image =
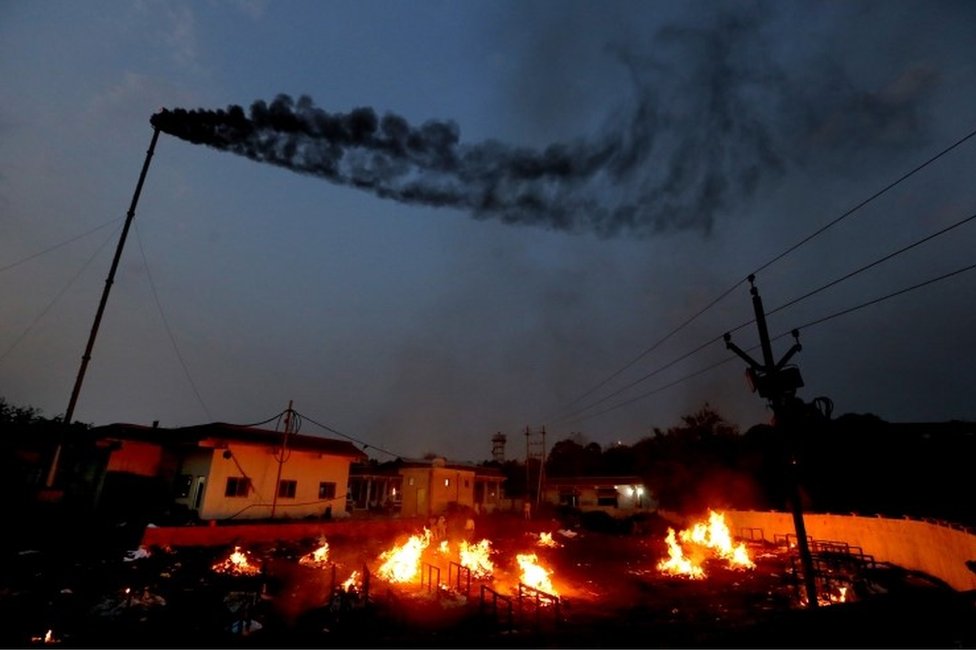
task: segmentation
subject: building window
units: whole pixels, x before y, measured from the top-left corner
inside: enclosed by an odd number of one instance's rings
[[[295,498],[297,487],[297,480],[280,480],[278,488],[278,498]]]
[[[334,499],[336,495],[336,482],[320,482],[318,494],[318,498],[323,500],[328,499]]]
[[[568,490],[566,491],[560,491],[559,496],[559,501],[561,505],[573,507],[578,507],[578,494],[573,490]]]
[[[606,506],[617,507],[618,503],[618,491],[614,488],[598,488],[597,493],[597,506]]]
[[[246,477],[228,477],[227,480],[225,492],[225,497],[244,497],[248,496],[250,485],[250,480]]]

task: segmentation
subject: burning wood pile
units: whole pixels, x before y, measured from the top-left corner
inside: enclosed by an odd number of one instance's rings
[[[248,551],[242,550],[240,546],[235,546],[232,552],[226,558],[212,565],[212,570],[217,573],[226,574],[234,576],[256,576],[260,574],[262,570],[260,565],[256,562]]]
[[[304,555],[299,558],[299,564],[315,568],[325,568],[329,566],[329,543],[324,539],[319,539],[320,545],[312,551]]]
[[[446,575],[450,573],[450,567],[445,563],[454,563],[470,573],[471,578],[489,583],[504,582],[511,571],[498,571],[497,560],[492,558],[498,554],[490,539],[484,538],[475,543],[462,539],[458,541],[441,540],[435,548],[432,544],[432,533],[430,529],[424,528],[422,533],[412,535],[402,542],[394,545],[379,555],[380,565],[375,571],[376,577],[393,584],[421,583],[424,579],[423,568],[425,564]],[[542,561],[535,552],[516,553],[511,569],[518,570],[516,578],[518,582],[556,596],[556,591],[552,582],[553,569],[543,565]],[[552,539],[551,533],[543,533],[539,541],[540,546],[559,547]]]
[[[709,511],[708,521],[695,523],[692,527],[676,533],[674,529],[669,527],[666,539],[668,558],[659,562],[657,567],[664,574],[692,579],[702,579],[706,577],[704,562],[715,559],[724,560],[728,567],[743,570],[755,568],[755,564],[751,558],[744,543],[733,544],[728,526],[723,515],[714,511]]]
[[[58,601],[48,596],[24,606],[26,634],[9,645],[102,645],[105,639],[123,640],[133,648],[147,642],[178,645],[191,637],[203,647],[222,646],[249,634],[273,647],[299,638],[302,644],[347,647],[413,645],[435,630],[442,640],[457,638],[456,647],[503,641],[511,634],[552,636],[520,637],[528,645],[605,645],[618,615],[665,645],[686,645],[689,639],[721,639],[726,630],[741,629],[777,612],[796,611],[804,606],[796,597],[794,559],[787,543],[735,540],[722,513],[713,510],[700,520],[670,527],[661,519],[650,533],[615,535],[577,530],[526,531],[527,525],[502,519],[484,522],[483,536],[442,537],[429,528],[395,537],[332,534],[326,539],[208,548],[153,549],[118,560],[112,579],[99,567],[102,588],[72,591],[57,583]],[[820,541],[814,544],[822,606],[866,598],[859,573],[869,559],[856,549]]]

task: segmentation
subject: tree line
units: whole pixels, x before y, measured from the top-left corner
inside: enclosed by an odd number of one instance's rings
[[[790,461],[795,458],[800,497],[804,511],[843,514],[857,514],[936,519],[976,526],[976,510],[970,477],[971,467],[976,456],[976,423],[959,421],[928,423],[890,423],[873,414],[846,414],[836,418],[814,417],[802,430],[790,431],[767,424],[755,425],[743,433],[707,403],[700,410],[682,417],[678,425],[662,430],[658,428],[635,443],[602,446],[576,433],[553,444],[545,460],[545,476],[637,476],[652,491],[661,509],[692,513],[704,512],[708,508],[789,510],[791,490]],[[485,464],[499,466],[506,475],[506,493],[512,496],[526,494],[526,473],[524,461]]]

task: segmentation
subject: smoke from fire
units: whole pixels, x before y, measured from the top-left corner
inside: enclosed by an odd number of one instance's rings
[[[236,105],[223,110],[163,110],[152,117],[151,124],[176,137],[371,192],[380,197],[405,203],[461,209],[479,218],[494,217],[508,223],[531,224],[567,231],[590,231],[606,237],[627,230],[639,235],[675,225],[674,207],[667,201],[651,202],[608,200],[606,196],[626,197],[620,186],[632,183],[634,171],[647,157],[646,141],[650,136],[624,137],[622,133],[593,142],[558,143],[540,151],[511,147],[492,141],[474,145],[462,145],[456,123],[431,120],[417,127],[391,112],[379,117],[372,108],[358,108],[348,113],[329,113],[315,106],[306,95],[296,100],[281,94],[269,104],[258,100],[247,111]],[[634,116],[633,131],[646,131],[654,120],[647,109]],[[712,197],[725,191],[717,178],[704,179],[703,197]]]
[[[885,88],[859,91],[836,65],[801,65],[787,74],[772,56],[760,13],[744,10],[722,13],[707,27],[668,26],[654,35],[654,55],[641,55],[623,44],[609,49],[628,72],[635,92],[629,107],[615,114],[599,135],[553,144],[539,151],[491,141],[463,144],[456,122],[434,119],[415,126],[402,116],[365,107],[334,114],[316,106],[308,96],[254,102],[248,110],[236,105],[222,110],[162,110],[151,118],[152,125],[171,135],[408,204],[455,208],[481,218],[609,237],[624,234],[636,236],[686,229],[708,233],[719,214],[737,209],[765,183],[780,176],[788,162],[818,163],[819,151],[829,149],[841,160],[851,142],[899,147],[910,142],[921,128],[917,105],[936,77],[923,69],[905,69]]]

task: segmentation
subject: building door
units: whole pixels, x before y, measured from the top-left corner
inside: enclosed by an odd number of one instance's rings
[[[199,513],[203,498],[204,495],[206,478],[205,476],[198,476],[196,480],[195,489],[193,500],[193,509]]]
[[[417,515],[428,515],[427,496],[427,491],[425,487],[421,487],[416,490]]]

